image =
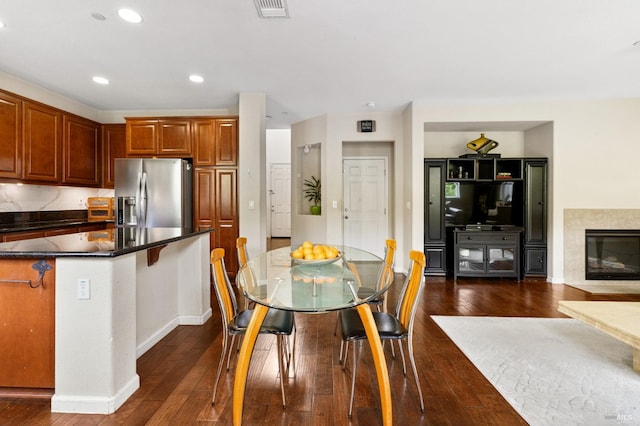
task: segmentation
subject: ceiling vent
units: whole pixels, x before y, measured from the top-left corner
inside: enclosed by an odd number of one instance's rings
[[[289,15],[287,7],[286,0],[254,0],[255,5],[259,15],[262,18],[288,18]]]

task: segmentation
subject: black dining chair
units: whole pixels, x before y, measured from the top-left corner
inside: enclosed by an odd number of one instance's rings
[[[363,287],[359,284],[357,295],[359,299],[364,299],[371,296],[375,292],[377,292],[385,286],[393,283],[393,267],[395,260],[395,256],[397,244],[395,239],[387,239],[385,243],[385,251],[384,264],[378,276],[376,284],[374,288],[368,287]],[[387,312],[388,291],[384,292],[367,303],[376,307],[377,311]],[[346,351],[348,348],[342,340],[339,355],[339,363],[343,363],[343,357],[346,357]],[[360,278],[357,269],[352,269],[358,281]],[[337,321],[335,326],[334,335],[336,335],[339,324]],[[392,345],[392,353],[395,358],[395,353]]]
[[[410,253],[410,267],[395,309],[393,314],[385,312],[372,312],[373,317],[381,340],[397,340],[402,359],[403,373],[406,377],[406,367],[402,342],[406,341],[408,353],[420,399],[420,407],[424,413],[424,403],[413,351],[413,329],[414,319],[420,295],[424,286],[424,271],[426,264],[425,253],[413,249]],[[368,339],[357,309],[348,309],[338,312],[341,335],[343,342],[352,343],[353,353],[353,364],[351,393],[349,409],[349,418],[352,414],[355,386],[357,362],[357,348],[356,341]],[[346,355],[343,364],[343,370],[346,366]]]
[[[244,335],[253,312],[252,310],[238,310],[237,303],[224,264],[224,249],[218,248],[211,251],[210,262],[214,287],[221,313],[223,330],[222,350],[215,380],[212,398],[212,405],[214,405],[219,381],[225,358],[227,355],[227,370],[229,370],[230,360],[235,337]],[[260,334],[272,334],[277,336],[278,357],[283,407],[287,407],[284,386],[284,381],[291,362],[295,363],[295,334],[293,338],[293,347],[290,354],[287,347],[286,336],[291,336],[294,328],[294,319],[293,312],[274,309],[270,308],[264,320],[260,330]]]

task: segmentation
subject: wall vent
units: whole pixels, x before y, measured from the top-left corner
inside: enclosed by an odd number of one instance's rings
[[[286,0],[254,0],[255,5],[259,15],[262,18],[288,18],[289,16]]]

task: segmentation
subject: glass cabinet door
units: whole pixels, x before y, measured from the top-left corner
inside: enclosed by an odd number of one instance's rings
[[[484,252],[485,248],[482,246],[480,247],[458,247],[458,269],[459,273],[483,271],[485,270],[484,261]]]
[[[515,251],[514,247],[506,247],[502,248],[490,247],[488,250],[488,268],[487,272],[513,271],[515,268]]]

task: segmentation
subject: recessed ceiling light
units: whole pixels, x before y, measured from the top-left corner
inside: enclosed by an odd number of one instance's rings
[[[5,26],[5,25],[1,20],[0,22],[0,28],[4,28]]]
[[[371,109],[375,108],[376,105],[375,102],[369,102],[367,105],[368,108]]]
[[[124,20],[128,22],[138,24],[136,23],[141,23],[143,19],[142,19],[141,15],[134,11],[130,9],[119,9],[118,11],[118,15]]]
[[[107,85],[109,84],[109,80],[106,78],[98,76],[94,76],[92,79],[95,83],[103,85]]]
[[[205,80],[204,79],[203,77],[199,75],[194,74],[189,76],[189,80],[195,83],[201,83]]]

